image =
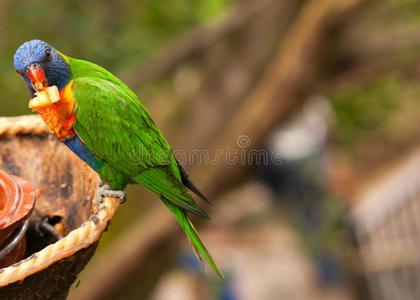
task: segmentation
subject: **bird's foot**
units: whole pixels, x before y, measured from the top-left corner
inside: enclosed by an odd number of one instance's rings
[[[114,190],[107,184],[102,184],[98,190],[97,193],[97,204],[99,207],[99,203],[102,203],[104,197],[109,197],[120,198],[120,203],[122,204],[126,202],[126,195],[125,191],[119,190]]]

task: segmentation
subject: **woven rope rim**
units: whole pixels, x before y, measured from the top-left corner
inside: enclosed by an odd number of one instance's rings
[[[63,258],[68,257],[80,250],[88,247],[98,240],[115,213],[120,203],[120,198],[105,197],[103,202],[99,204],[99,209],[86,221],[78,228],[73,230],[65,237],[53,244],[49,245],[40,251],[21,261],[0,270],[0,286],[5,286],[14,282],[20,281],[37,272],[44,269]],[[41,118],[35,115],[18,117],[0,117],[0,137],[11,137],[24,134],[41,135],[48,134],[48,130]],[[94,203],[95,208],[97,203]]]

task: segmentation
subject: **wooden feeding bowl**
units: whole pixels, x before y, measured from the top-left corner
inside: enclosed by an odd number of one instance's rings
[[[0,299],[66,299],[71,284],[75,281],[78,274],[85,266],[94,253],[100,237],[118,207],[120,199],[107,197],[100,204],[96,204],[96,194],[99,178],[96,173],[92,170],[75,155],[63,144],[50,135],[42,121],[38,116],[31,115],[22,117],[0,118],[0,169],[13,175],[18,176],[32,183],[35,190],[37,200],[30,220],[30,224],[27,235],[27,243],[26,258],[8,267],[0,269]],[[64,237],[57,241],[53,239],[39,229],[41,221],[46,222]]]

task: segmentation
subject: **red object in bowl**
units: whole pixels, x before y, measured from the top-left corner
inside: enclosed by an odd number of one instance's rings
[[[28,182],[20,178],[8,174],[0,170],[0,250],[7,246],[16,235],[15,233],[30,216],[33,210],[35,202],[35,193],[32,185]],[[24,236],[11,251],[4,258],[0,260],[0,268],[8,266],[24,258],[26,247],[26,240]]]

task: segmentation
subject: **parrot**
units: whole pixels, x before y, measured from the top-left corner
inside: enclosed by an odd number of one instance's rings
[[[218,276],[224,277],[201,240],[190,218],[190,213],[209,220],[208,214],[194,201],[190,191],[209,204],[207,199],[192,182],[185,171],[176,159],[167,141],[154,122],[148,111],[133,91],[118,78],[105,69],[93,63],[64,55],[46,42],[39,40],[32,40],[22,44],[14,54],[14,67],[23,80],[30,96],[29,107],[40,115],[50,132],[96,172],[100,175],[101,182],[97,197],[113,196],[118,197],[125,201],[125,187],[129,184],[140,184],[159,196],[164,205],[171,211],[187,236],[197,257],[204,264],[203,257]]]

